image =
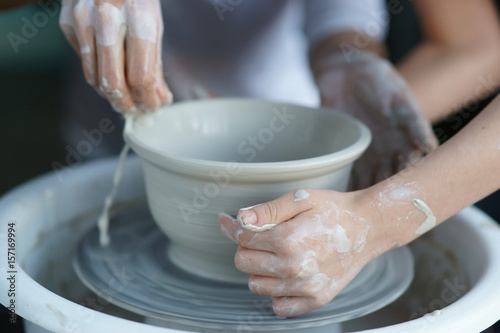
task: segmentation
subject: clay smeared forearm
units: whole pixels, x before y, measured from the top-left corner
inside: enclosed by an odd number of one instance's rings
[[[360,191],[361,200],[367,206],[375,208],[372,215],[381,217],[381,222],[386,228],[387,235],[395,238],[392,240],[406,244],[432,228],[434,224],[438,225],[462,209],[476,202],[496,190],[500,188],[500,172],[498,172],[500,164],[500,97],[497,97],[485,110],[459,133],[435,151],[418,162],[383,182],[373,186],[365,191]]]

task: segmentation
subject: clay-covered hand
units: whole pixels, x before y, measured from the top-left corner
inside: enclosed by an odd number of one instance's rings
[[[142,111],[151,111],[172,101],[172,96],[164,80],[161,56],[163,25],[159,0],[63,0],[60,18],[60,25],[66,37],[72,46],[81,57],[85,78],[101,95],[108,99],[114,109],[120,112],[131,113]]]
[[[275,200],[246,209],[240,210],[237,220],[226,214],[219,215],[219,224],[224,234],[239,245],[235,258],[235,265],[241,271],[250,274],[249,287],[254,294],[273,297],[273,310],[278,317],[293,317],[309,312],[330,302],[355,276],[367,263],[390,248],[381,223],[374,223],[360,215],[361,209],[356,205],[355,192],[343,193],[332,191],[305,189],[300,192],[290,192]]]
[[[437,147],[437,141],[432,131],[430,123],[426,120],[405,81],[397,72],[390,62],[377,56],[370,52],[360,52],[346,56],[339,52],[322,59],[319,64],[315,64],[315,76],[320,92],[323,106],[331,107],[355,116],[369,127],[372,133],[372,143],[366,152],[354,165],[350,188],[357,189],[365,188],[386,178],[419,159],[424,154],[429,153]]]

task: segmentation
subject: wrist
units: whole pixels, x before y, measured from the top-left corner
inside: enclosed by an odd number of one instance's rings
[[[415,232],[421,224],[425,216],[414,204],[415,196],[420,190],[417,186],[412,183],[405,183],[401,184],[384,181],[366,189],[355,192],[357,197],[356,201],[359,206],[362,207],[365,218],[371,221],[374,231],[373,235],[374,241],[385,251],[397,247],[403,246],[409,243],[419,236]]]
[[[386,53],[383,44],[367,35],[359,31],[349,30],[348,31],[340,32],[325,38],[310,50],[310,61],[313,68],[316,63],[320,62],[322,58],[331,54],[339,53],[343,54],[362,53],[369,53],[378,55],[382,55]]]
[[[378,47],[356,48],[350,48],[342,47],[349,38],[353,38],[350,33],[338,35],[326,39],[310,52],[310,64],[313,75],[316,79],[325,72],[340,67],[345,67],[360,57],[373,57],[380,58],[381,52],[378,51]]]

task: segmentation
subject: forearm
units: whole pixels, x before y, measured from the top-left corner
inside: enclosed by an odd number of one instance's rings
[[[484,98],[496,90],[500,82],[500,67],[497,62],[500,57],[500,48],[497,43],[488,45],[480,45],[476,47],[469,45],[460,50],[430,42],[425,42],[416,49],[402,62],[397,67],[410,86],[423,112],[431,122],[436,122],[453,112],[467,106],[470,102]]]
[[[11,9],[13,8],[22,6],[36,2],[36,0],[3,0],[1,1],[0,2],[0,10],[4,10]]]
[[[460,210],[488,195],[500,187],[500,97],[497,97],[486,109],[459,133],[431,154],[425,157],[417,163],[383,182],[379,183],[364,191],[359,192],[363,198],[365,207],[369,207],[372,216],[380,216],[380,221],[387,229],[387,234],[394,238],[394,242],[407,243],[420,235],[417,231],[427,217],[415,200],[423,202],[427,205],[435,218],[435,223],[439,224]]]
[[[492,0],[442,0],[438,1],[426,0],[413,2],[420,22],[424,41],[397,66],[404,78],[405,77],[413,91],[424,113],[432,121],[437,121],[442,119],[448,114],[464,107],[472,101],[481,99],[490,94],[500,83],[500,67],[497,62],[500,57],[500,25],[496,9]]]

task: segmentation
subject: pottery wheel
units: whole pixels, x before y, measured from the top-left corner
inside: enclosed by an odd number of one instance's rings
[[[81,241],[74,256],[74,268],[84,284],[100,296],[117,305],[130,311],[161,322],[163,326],[177,328],[203,328],[203,331],[241,331],[250,325],[253,331],[275,331],[326,326],[330,324],[352,319],[372,312],[392,302],[404,292],[413,278],[413,258],[410,251],[405,247],[390,251],[368,264],[345,289],[328,304],[312,312],[295,318],[279,319],[272,312],[271,298],[251,294],[246,284],[235,284],[212,281],[188,274],[175,266],[169,259],[165,252],[170,242],[156,225],[146,207],[123,209],[110,220],[110,230],[111,244],[106,247],[100,247],[97,226],[90,230]]]

